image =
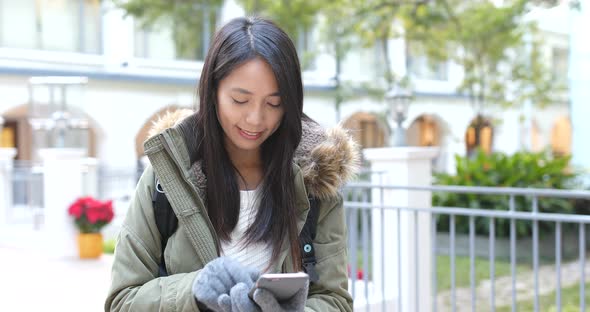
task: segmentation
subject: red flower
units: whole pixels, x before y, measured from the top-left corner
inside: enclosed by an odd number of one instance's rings
[[[79,200],[75,202],[68,208],[68,214],[75,217],[77,219],[81,217],[82,213],[82,205],[81,205]]]
[[[74,217],[79,230],[84,233],[88,233],[99,232],[101,228],[111,222],[114,217],[112,202],[111,200],[105,201],[100,201],[90,197],[83,197],[76,200],[68,209],[68,214]]]
[[[101,210],[100,212],[100,206],[96,204],[94,204],[87,207],[86,214],[88,221],[92,224],[94,224],[97,223],[100,219]]]
[[[109,223],[111,222],[114,217],[114,213],[112,204],[112,200],[109,200],[105,202],[103,208],[104,206],[105,212],[105,218],[104,220]]]

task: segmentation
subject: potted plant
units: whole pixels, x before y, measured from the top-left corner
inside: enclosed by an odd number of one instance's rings
[[[103,238],[100,232],[102,228],[111,222],[114,216],[112,200],[104,201],[97,200],[91,197],[81,197],[71,204],[68,210],[68,214],[74,218],[77,227],[79,231],[78,239],[79,255],[81,259],[94,258],[98,258],[102,253]]]

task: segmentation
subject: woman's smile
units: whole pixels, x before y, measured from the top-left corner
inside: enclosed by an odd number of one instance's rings
[[[237,127],[238,130],[241,136],[249,140],[256,140],[260,138],[262,136],[263,132],[264,131],[258,132],[251,132],[243,129],[239,127]]]

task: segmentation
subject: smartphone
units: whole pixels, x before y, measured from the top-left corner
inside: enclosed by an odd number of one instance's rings
[[[256,289],[261,288],[265,289],[271,292],[279,302],[289,299],[295,295],[299,290],[305,287],[309,279],[308,275],[304,272],[300,272],[296,273],[274,273],[264,274],[260,276],[256,283],[252,288],[249,294],[250,298],[253,298],[253,295]]]

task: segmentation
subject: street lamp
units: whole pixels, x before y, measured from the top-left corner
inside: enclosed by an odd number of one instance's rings
[[[406,144],[405,131],[402,125],[403,121],[407,118],[408,110],[412,96],[412,92],[409,90],[404,88],[398,84],[396,84],[386,93],[385,98],[389,106],[390,120],[396,121],[397,129],[393,131],[395,132],[391,139],[391,146],[405,146]]]
[[[81,147],[82,142],[89,125],[88,120],[78,111],[71,110],[75,106],[81,108],[83,100],[83,92],[88,80],[86,77],[75,77],[71,76],[61,77],[33,77],[29,79],[29,119],[33,132],[33,151],[43,147],[52,147],[56,148],[73,147]],[[37,157],[34,152],[33,158]]]

